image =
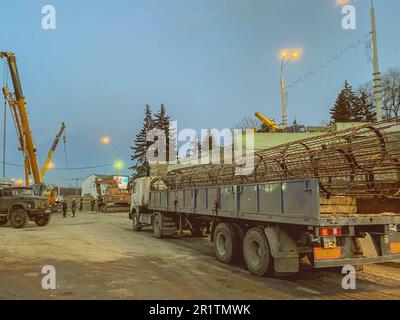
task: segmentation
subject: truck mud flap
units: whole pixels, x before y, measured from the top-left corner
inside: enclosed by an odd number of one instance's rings
[[[276,226],[277,227],[267,227],[264,231],[269,243],[271,255],[274,259],[274,271],[278,273],[299,273],[299,258],[298,249],[295,241],[283,230]]]

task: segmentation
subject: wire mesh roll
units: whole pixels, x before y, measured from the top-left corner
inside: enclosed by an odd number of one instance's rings
[[[257,151],[248,160],[254,160],[254,170],[250,175],[242,176],[236,174],[236,169],[240,166],[235,164],[205,165],[171,171],[168,175],[154,179],[152,185],[153,190],[158,190],[163,188],[180,189],[195,187],[215,186],[258,183],[278,181],[285,181],[312,178],[318,178],[321,193],[327,196],[347,195],[361,197],[369,197],[374,196],[383,197],[400,198],[400,118],[392,118],[383,121],[334,132]]]

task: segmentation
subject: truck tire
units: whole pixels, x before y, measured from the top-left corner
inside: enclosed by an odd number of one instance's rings
[[[239,243],[237,234],[234,228],[231,224],[225,223],[221,223],[215,228],[214,235],[214,249],[216,257],[219,261],[225,264],[233,264],[236,260],[236,256],[237,250],[241,250]]]
[[[235,250],[235,259],[238,264],[242,265],[244,264],[243,249],[244,238],[245,236],[244,232],[240,225],[236,223],[235,222],[232,226],[236,232],[237,236],[238,244],[238,248],[239,249]]]
[[[19,228],[23,228],[27,223],[29,219],[28,215],[25,210],[21,209],[17,209],[17,210],[12,212],[10,215],[10,220],[13,227],[19,229]]]
[[[35,220],[35,224],[40,227],[42,227],[47,226],[50,221],[50,217],[40,217]]]
[[[244,260],[248,269],[252,274],[260,277],[264,276],[271,271],[272,267],[272,259],[269,246],[268,241],[262,229],[257,227],[256,227],[247,231],[247,232],[244,238],[243,248],[243,252]]]
[[[142,227],[140,223],[139,222],[139,218],[137,212],[133,212],[132,215],[132,223],[133,231],[138,232],[142,230]]]
[[[154,215],[153,222],[153,233],[156,238],[161,239],[162,237],[162,220],[163,222],[162,215],[158,213]]]

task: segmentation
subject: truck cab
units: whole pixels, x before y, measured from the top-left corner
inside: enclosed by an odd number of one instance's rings
[[[14,228],[22,228],[30,221],[34,222],[39,226],[45,226],[49,223],[51,213],[47,199],[44,197],[36,196],[33,189],[28,187],[4,187],[0,189],[0,225],[6,225],[9,221]]]

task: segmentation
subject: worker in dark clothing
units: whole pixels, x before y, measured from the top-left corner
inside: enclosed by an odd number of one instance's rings
[[[101,212],[101,209],[103,205],[103,201],[101,197],[98,197],[97,205],[98,207],[98,211]]]
[[[76,207],[77,209],[77,204],[75,198],[73,198],[71,206],[71,210],[73,215],[73,217],[75,217]]]
[[[96,199],[92,198],[90,203],[91,205],[91,210],[93,213],[95,206],[95,200]]]
[[[68,208],[66,201],[63,201],[62,206],[63,217],[65,218],[66,216],[67,210],[67,206]]]
[[[83,209],[83,199],[84,198],[80,197],[79,204],[79,211],[81,212]]]

